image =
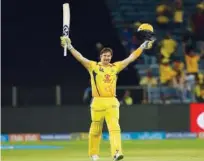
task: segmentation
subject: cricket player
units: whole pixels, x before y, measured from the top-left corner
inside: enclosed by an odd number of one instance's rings
[[[138,49],[133,52],[124,60],[113,63],[110,62],[113,56],[113,51],[109,48],[103,48],[100,52],[100,61],[98,62],[89,60],[86,58],[71,45],[71,40],[63,35],[61,38],[61,45],[63,46],[67,45],[68,49],[73,56],[87,69],[90,75],[91,80],[92,94],[93,99],[91,105],[90,104],[91,110],[91,116],[92,122],[90,127],[89,136],[89,155],[93,161],[99,160],[99,154],[100,142],[102,133],[102,129],[104,120],[105,120],[107,124],[110,137],[111,153],[114,161],[122,160],[124,156],[123,156],[121,144],[121,132],[119,124],[119,108],[120,104],[116,97],[116,86],[118,75],[120,72],[139,57],[145,49],[150,49],[154,41],[150,37],[152,36],[146,36],[152,32],[153,34],[153,27],[148,24],[143,24],[138,28],[138,32],[142,32],[146,37],[144,41]]]

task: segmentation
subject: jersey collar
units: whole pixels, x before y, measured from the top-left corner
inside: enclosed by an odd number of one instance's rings
[[[100,62],[98,62],[98,65],[105,67],[109,67],[114,66],[110,63],[106,66],[102,65],[102,63]]]

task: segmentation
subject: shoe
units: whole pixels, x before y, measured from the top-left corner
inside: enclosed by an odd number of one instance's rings
[[[124,158],[124,156],[117,151],[115,155],[114,154],[114,158],[113,161],[118,161]]]
[[[97,155],[92,155],[91,157],[92,161],[95,161],[99,160],[99,156]]]

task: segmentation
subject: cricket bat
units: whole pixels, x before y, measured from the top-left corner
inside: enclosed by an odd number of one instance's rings
[[[70,23],[70,8],[68,3],[64,3],[63,6],[63,36],[65,36],[69,37],[69,33]],[[64,56],[67,56],[67,47],[65,44],[64,49]]]

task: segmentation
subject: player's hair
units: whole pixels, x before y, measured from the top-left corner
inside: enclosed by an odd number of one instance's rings
[[[106,47],[104,48],[100,51],[100,55],[102,55],[104,53],[110,52],[113,57],[113,50],[110,48]]]

